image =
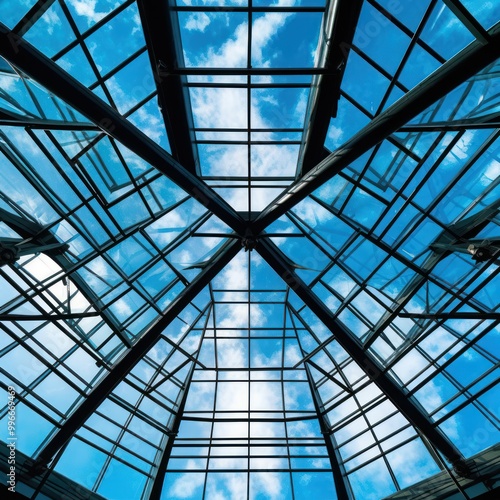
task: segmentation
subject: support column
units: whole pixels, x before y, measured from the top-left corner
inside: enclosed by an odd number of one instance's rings
[[[335,438],[329,430],[331,426],[327,416],[324,413],[324,408],[319,394],[313,379],[310,368],[307,363],[304,363],[305,372],[320,426],[321,431],[324,437],[326,447],[328,451],[338,500],[354,500],[354,494],[347,478],[347,474],[341,458]],[[289,310],[300,350],[302,357],[306,356],[301,344],[299,337],[296,330],[292,312]]]
[[[163,315],[149,329],[127,352],[114,366],[107,375],[91,391],[76,410],[72,413],[55,433],[39,453],[35,461],[33,472],[38,473],[49,463],[61,447],[65,445],[78,430],[108,396],[159,339],[164,330],[203,289],[230,261],[242,249],[238,240],[229,240],[212,262],[206,266],[202,272],[185,288],[169,306]]]
[[[488,42],[483,42],[476,40],[454,57],[445,63],[420,84],[375,118],[364,128],[349,140],[289,187],[264,210],[255,221],[252,228],[255,235],[259,233],[340,171],[355,161],[368,151],[405,125],[413,118],[444,96],[492,63],[500,56],[500,26],[488,31]]]
[[[169,427],[170,431],[167,438],[161,457],[158,463],[156,474],[153,482],[151,486],[151,490],[149,496],[149,500],[160,500],[167,468],[173,448],[174,442],[179,430],[181,424],[185,406],[195,369],[197,363],[193,362],[185,381],[183,387],[182,391],[178,399],[178,410]],[[207,315],[197,351],[196,360],[197,362],[200,353],[211,311],[213,306],[209,306],[207,309]],[[189,331],[199,322],[196,319],[193,323]]]
[[[286,258],[274,244],[266,239],[262,239],[256,248],[259,253],[276,272],[331,332],[332,336],[359,366],[370,380],[375,383],[391,402],[409,422],[425,436],[453,465],[457,473],[463,474],[467,468],[464,457],[455,446],[440,429],[434,426],[428,415],[418,402],[408,395],[404,389],[398,385],[379,362],[369,351],[365,350],[359,341],[336,318],[324,304],[286,262]]]

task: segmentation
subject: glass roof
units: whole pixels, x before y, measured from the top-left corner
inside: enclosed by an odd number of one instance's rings
[[[500,331],[500,3],[471,0],[194,0],[0,0],[0,381],[4,395],[0,415],[4,456],[15,441],[16,472],[11,489],[28,498],[205,500],[441,498],[474,498],[500,488],[500,391],[499,387]]]

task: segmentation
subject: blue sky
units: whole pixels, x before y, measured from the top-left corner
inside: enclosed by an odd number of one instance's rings
[[[315,410],[303,363],[297,370],[278,372],[264,368],[292,367],[332,334],[256,253],[240,252],[165,332],[163,337],[114,391],[68,445],[54,469],[82,484],[114,499],[140,498],[157,451],[191,365],[186,353],[198,357],[209,369],[196,371],[185,409],[194,420],[183,422],[178,438],[199,437],[194,448],[177,447],[162,499],[247,499],[287,499],[336,494],[318,420],[292,418]],[[272,239],[322,301],[355,338],[363,340],[399,307],[408,312],[484,310],[498,312],[498,266],[476,264],[467,253],[454,252],[444,259],[429,247],[449,226],[491,207],[498,197],[500,180],[499,145],[491,130],[469,130],[464,133],[398,133],[364,155],[270,226]],[[0,142],[23,166],[17,169],[2,155],[1,209],[23,213],[68,243],[76,273],[131,340],[146,330],[216,253],[230,229],[150,165],[110,137],[104,137],[86,154],[80,153],[96,136],[95,131],[51,133],[60,148],[44,132],[5,126]],[[473,395],[495,379],[500,330],[489,321],[452,320],[436,325],[396,316],[369,350],[405,387],[467,458],[498,441],[498,388],[492,387],[478,398],[477,404],[457,410],[464,387]],[[473,36],[441,1],[437,3],[393,90],[389,84],[411,42],[406,30],[415,30],[430,2],[384,1],[379,2],[401,22],[393,23],[365,1],[354,42],[360,51],[351,52],[344,75],[337,117],[332,117],[325,146],[333,151],[473,40]],[[354,396],[315,368],[310,369],[356,497],[374,500],[426,478],[439,470],[421,438],[335,340],[311,358],[335,379],[356,391]],[[20,450],[34,454],[47,436],[106,371],[95,360],[115,361],[126,349],[107,324],[94,317],[83,320],[68,333],[66,322],[59,329],[42,322],[22,322],[1,333],[3,381],[24,387],[34,408],[19,402]],[[186,67],[313,67],[321,22],[321,13],[266,12],[253,15],[251,57],[248,61],[248,13],[216,11],[179,14]],[[78,44],[57,58],[57,64],[117,109],[164,149],[170,151],[154,91],[155,85],[135,2],[85,39],[85,46],[102,77],[135,53],[133,60],[98,87],[94,70]],[[300,140],[300,133],[272,130],[303,128],[310,89],[199,87],[189,89],[196,128],[267,129],[252,138],[264,141]],[[281,187],[266,188],[270,182],[253,183],[249,207],[247,185],[217,189],[236,210],[262,210],[295,176],[299,144],[262,145],[200,144],[201,174],[225,177],[283,177]],[[24,314],[61,309],[67,297],[62,268],[45,254],[22,257],[17,271],[2,266],[0,297],[1,309]],[[32,82],[19,78],[4,64],[0,65],[0,106],[25,116],[55,120],[88,121]],[[413,124],[478,117],[498,109],[498,77],[491,68],[471,85],[464,85],[413,120]],[[57,1],[27,33],[25,38],[52,58],[76,39]],[[65,1],[79,31],[85,32],[123,4],[114,0]],[[487,29],[498,20],[500,7],[492,2],[462,1]],[[12,28],[34,2],[0,0],[1,21]],[[198,133],[198,139],[247,141],[246,131]],[[191,83],[248,83],[245,76],[192,76]],[[96,311],[70,278],[73,311]],[[268,411],[291,419],[288,423],[248,421],[248,414]],[[267,76],[253,77],[252,83],[309,82],[310,78]],[[498,218],[495,214],[477,238],[498,240]],[[43,286],[42,300],[23,301],[20,291],[30,294],[36,286]],[[196,419],[198,412],[231,420],[211,425]],[[286,448],[284,438],[308,438],[303,446]],[[211,434],[230,446],[220,448],[207,443]],[[17,235],[0,221],[1,237]],[[305,2],[279,1],[274,6],[310,5]],[[176,369],[178,384],[161,378]],[[49,369],[56,359],[64,361],[57,373]],[[145,396],[139,391],[150,385],[159,386]],[[203,324],[209,325],[207,338],[200,342]],[[430,276],[422,281],[418,267]],[[177,352],[166,338],[183,349]]]

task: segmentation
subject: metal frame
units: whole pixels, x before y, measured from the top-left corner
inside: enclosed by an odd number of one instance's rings
[[[237,213],[219,196],[196,177],[181,166],[160,147],[112,108],[49,59],[4,25],[0,25],[0,55],[76,109],[94,123],[98,125],[102,131],[118,140],[185,190],[195,199],[205,206],[237,232],[241,234],[245,233],[245,223]]]
[[[322,434],[324,435],[325,441],[332,467],[332,471],[339,500],[353,500],[355,497],[347,477],[347,473],[340,454],[336,440],[331,431],[331,424],[325,414],[325,409],[311,373],[309,364],[325,375],[347,392],[350,392],[349,388],[340,383],[317,365],[309,360],[298,365],[303,364],[320,425]],[[289,311],[296,334],[297,332],[295,323],[292,314],[297,314],[290,305],[288,305]],[[303,359],[307,356],[297,335],[300,351]]]
[[[157,461],[156,473],[150,487],[149,499],[161,499],[163,486],[168,464],[171,456],[175,438],[178,434],[182,420],[187,399],[193,376],[197,365],[201,365],[198,360],[201,348],[206,331],[206,327],[209,319],[209,314],[212,308],[212,304],[209,304],[200,314],[193,323],[186,335],[193,329],[193,327],[204,314],[208,313],[205,322],[204,328],[200,340],[196,356],[193,361],[188,374],[183,384],[182,391],[179,395],[179,399],[177,413],[171,419],[167,426],[170,430],[166,437],[166,442],[160,457],[159,461]],[[165,380],[161,380],[160,384],[164,383]],[[173,371],[170,376],[174,375]]]
[[[55,0],[37,0],[36,2],[26,15],[22,18],[14,28],[13,31],[20,36],[23,36],[37,20],[41,18],[47,10],[51,7]]]
[[[92,391],[50,439],[38,454],[35,461],[34,470],[42,468],[48,464],[54,456],[67,442],[83,424],[90,414],[94,412],[102,402],[124,377],[158,340],[162,332],[196,296],[229,262],[239,250],[239,242],[229,241],[219,256],[206,266],[202,273],[175,299],[162,316],[111,369],[108,374]]]
[[[187,77],[180,75],[164,75],[171,69],[184,66],[184,59],[181,46],[181,37],[177,14],[175,7],[175,2],[157,2],[149,0],[139,0],[138,4],[152,68],[158,91],[158,100],[165,123],[173,156],[180,164],[194,175],[200,175],[199,159],[195,139],[193,119],[189,94],[187,87]]]
[[[399,410],[403,416],[426,436],[433,445],[458,469],[465,466],[464,457],[445,435],[431,423],[430,419],[417,404],[408,397],[405,393],[387,373],[377,360],[368,352],[364,350],[360,344],[332,314],[329,310],[296,273],[286,263],[279,249],[272,242],[262,240],[257,249],[259,253],[276,272],[323,323],[332,333],[331,340],[336,340],[366,374],[382,391]]]
[[[185,405],[195,367],[195,363],[192,363],[190,370],[183,387],[182,394],[179,401],[177,414],[175,415],[173,423],[170,428],[170,431],[167,435],[167,441],[165,445],[159,461],[157,467],[156,475],[152,484],[151,491],[148,497],[152,500],[159,500],[161,496],[164,480],[168,464],[172,451],[174,441],[180,427],[183,415]]]
[[[252,224],[253,233],[259,233],[315,190],[365,153],[395,132],[413,118],[449,92],[496,60],[500,55],[500,27],[489,32],[490,39],[486,45],[476,40],[456,56],[445,63],[421,84],[409,92],[391,107],[373,119],[371,123],[287,189],[264,210]]]

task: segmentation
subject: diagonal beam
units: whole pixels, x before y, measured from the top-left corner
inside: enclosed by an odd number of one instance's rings
[[[477,39],[483,43],[488,41],[489,37],[487,31],[481,24],[459,0],[442,0],[446,5]]]
[[[193,363],[183,385],[182,395],[179,396],[179,400],[178,409],[175,415],[172,415],[167,425],[171,431],[171,435],[167,437],[168,441],[165,444],[159,458],[153,480],[150,486],[150,490],[149,500],[160,500],[168,465],[172,452],[175,438],[179,431],[182,420],[187,399],[195,370],[195,363]],[[196,362],[199,363],[198,359],[206,333],[211,311],[214,304],[210,303],[206,310],[210,311],[205,320],[203,331],[198,344],[196,356]],[[193,328],[198,322],[198,318],[193,323]]]
[[[317,416],[321,431],[323,435],[328,453],[332,470],[338,500],[354,500],[354,495],[348,479],[346,470],[335,438],[332,432],[330,432],[331,424],[324,410],[325,410],[322,400],[308,364],[304,364],[304,368]],[[306,356],[302,343],[298,334],[294,316],[307,328],[308,328],[289,304],[288,310],[302,358]],[[343,389],[352,394],[351,390],[344,386]],[[328,376],[331,380],[337,383],[336,378]],[[320,367],[314,364],[313,366],[317,369]],[[321,369],[321,373],[326,371]]]
[[[64,423],[55,433],[39,453],[33,470],[37,472],[49,463],[57,452],[63,447],[114,389],[126,376],[159,339],[163,331],[221,270],[225,267],[241,248],[240,242],[233,240],[229,240],[214,259],[177,297],[169,306],[165,312],[117,363],[113,367],[109,373],[96,385],[76,410],[68,417]]]
[[[44,314],[28,314],[30,315],[22,314],[0,314],[0,321],[55,321],[72,320],[93,317],[101,317],[100,313],[96,312],[92,312],[88,313],[70,313],[54,314],[50,313]]]
[[[138,6],[153,73],[155,77],[158,94],[158,99],[165,124],[173,157],[184,167],[193,174],[200,174],[200,168],[197,147],[195,142],[194,125],[186,75],[172,74],[168,76],[159,75],[164,71],[179,67],[185,67],[177,12],[173,9],[176,1],[137,0]]]
[[[363,0],[339,0],[329,3],[329,7],[323,18],[323,23],[319,45],[319,54],[318,67],[332,68],[333,72],[313,77],[306,115],[304,137],[299,154],[298,173],[302,175],[308,172],[329,154],[324,145],[331,118],[336,116],[338,100],[340,96],[340,87],[348,56],[363,3]]]
[[[427,124],[413,124],[402,127],[399,131],[402,132],[414,133],[425,132],[440,132],[473,130],[488,129],[496,129],[500,128],[500,121],[486,121],[482,122],[465,119],[457,122],[435,122]]]
[[[56,0],[38,0],[31,8],[23,17],[12,30],[20,36],[22,36],[39,20],[52,5]]]
[[[408,396],[403,388],[398,385],[386,372],[383,367],[375,357],[363,348],[361,344],[336,318],[326,306],[297,274],[287,265],[282,253],[276,245],[266,239],[259,242],[256,248],[259,253],[287,284],[331,332],[332,336],[351,357],[365,373],[379,388],[408,421],[416,428],[458,469],[464,466],[464,458],[460,452],[446,436],[437,428],[433,424],[423,408],[413,398]]]
[[[336,489],[337,500],[354,500],[355,497],[348,479],[346,470],[335,438],[329,430],[331,426],[327,416],[324,411],[324,406],[321,401],[321,397],[317,388],[314,383],[314,380],[309,366],[305,364],[305,372],[316,412],[317,413],[321,431],[323,435],[328,452],[333,473],[334,481]],[[300,346],[302,355],[305,355],[302,346]]]
[[[8,61],[75,109],[105,132],[156,168],[197,200],[239,234],[245,234],[246,224],[233,208],[203,182],[186,170],[165,151],[130,122],[51,60],[0,22],[0,54]]]
[[[413,118],[458,86],[473,76],[500,57],[500,26],[497,25],[489,31],[489,41],[484,44],[476,40],[454,57],[445,63],[424,81],[375,118],[369,124],[343,145],[287,189],[266,208],[253,223],[252,232],[257,235],[269,225],[347,166],[406,124]]]
[[[195,364],[193,363],[190,369],[177,402],[178,408],[176,415],[172,417],[168,427],[170,431],[165,438],[163,445],[163,449],[161,453],[155,469],[154,478],[148,486],[149,492],[148,500],[160,500],[168,465],[172,451],[175,439],[179,431],[186,402],[195,369]]]
[[[92,123],[71,122],[59,120],[48,120],[44,119],[28,118],[14,113],[10,113],[5,110],[0,110],[0,126],[29,127],[33,129],[52,130],[89,131],[100,130],[97,126]]]
[[[457,320],[487,320],[500,321],[500,313],[496,312],[443,312],[441,313],[399,313],[397,317],[403,318],[407,318],[416,320],[421,319],[444,320],[452,319]]]

